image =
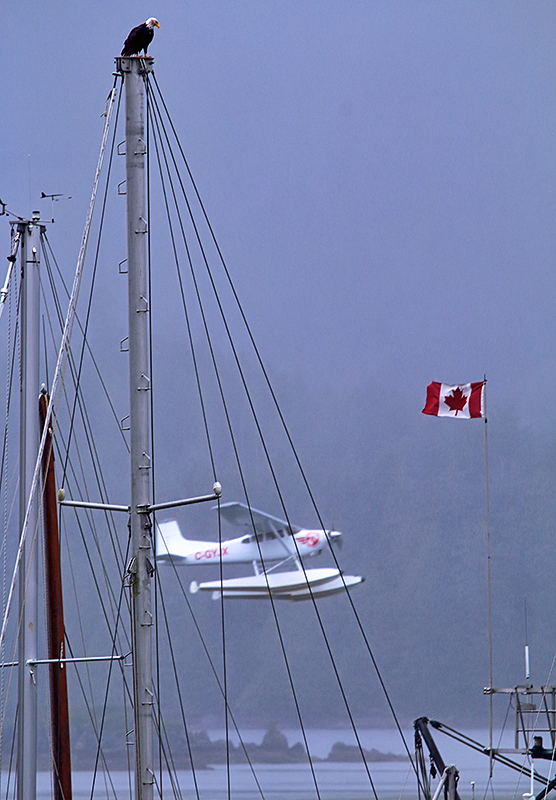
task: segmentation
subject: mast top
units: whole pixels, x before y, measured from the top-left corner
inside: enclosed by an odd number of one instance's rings
[[[154,68],[154,58],[150,56],[119,56],[115,58],[116,70],[119,73],[129,73],[133,72],[146,73],[152,72]]]

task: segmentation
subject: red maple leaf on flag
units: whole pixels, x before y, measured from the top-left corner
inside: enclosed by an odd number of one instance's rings
[[[465,407],[468,401],[468,397],[463,393],[460,387],[456,387],[451,394],[444,397],[443,399],[445,403],[450,409],[451,411],[455,411],[455,416],[457,416],[458,411],[462,411]]]

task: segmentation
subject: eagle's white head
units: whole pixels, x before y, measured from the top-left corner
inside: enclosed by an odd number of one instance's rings
[[[160,28],[160,25],[157,19],[153,18],[149,18],[145,23],[147,27],[151,30],[153,30],[155,26],[156,27]]]

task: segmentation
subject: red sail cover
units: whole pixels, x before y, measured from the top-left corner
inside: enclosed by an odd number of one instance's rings
[[[425,406],[421,413],[430,415],[462,418],[464,419],[484,417],[484,381],[453,386],[434,381],[428,385]]]

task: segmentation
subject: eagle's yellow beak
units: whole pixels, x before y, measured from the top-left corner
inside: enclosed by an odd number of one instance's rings
[[[160,28],[160,24],[157,22],[155,23],[158,28]]]

